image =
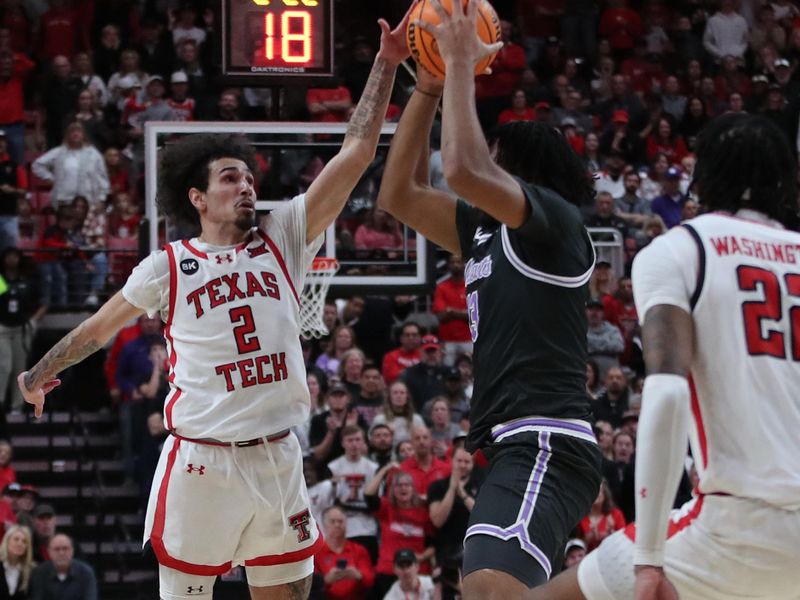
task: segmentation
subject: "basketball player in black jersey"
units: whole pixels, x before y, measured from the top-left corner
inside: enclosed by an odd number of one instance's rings
[[[464,256],[470,329],[474,343],[475,388],[470,411],[469,451],[483,450],[490,462],[489,477],[478,495],[465,539],[463,597],[467,600],[523,598],[560,569],[565,544],[573,528],[589,510],[599,488],[601,457],[590,424],[590,403],[585,391],[586,337],[585,302],[596,256],[576,205],[591,200],[591,184],[580,161],[557,130],[537,123],[511,123],[499,129],[488,146],[480,129],[475,107],[474,64],[498,47],[484,45],[475,34],[475,1],[470,2],[465,15],[457,1],[451,17],[434,1],[443,23],[436,27],[420,24],[435,36],[448,73],[444,85],[418,69],[418,85],[405,110],[392,143],[378,201],[382,207],[442,247]],[[461,200],[430,187],[427,170],[429,131],[443,92],[443,167],[448,184]]]

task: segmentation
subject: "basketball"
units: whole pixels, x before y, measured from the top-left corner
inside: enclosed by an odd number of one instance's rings
[[[431,74],[441,80],[445,79],[445,65],[439,54],[436,41],[433,36],[416,25],[416,21],[422,21],[434,25],[440,24],[440,18],[429,0],[421,0],[411,12],[406,32],[407,43],[411,53],[416,62]],[[500,25],[498,16],[493,7],[485,0],[471,0],[479,3],[478,7],[476,27],[479,36],[484,43],[491,44],[497,42],[500,38]],[[476,66],[475,71],[476,75],[483,73],[493,60],[496,54],[492,54],[481,60]],[[442,6],[448,14],[452,13],[452,0],[440,0]],[[466,13],[467,0],[461,0]]]

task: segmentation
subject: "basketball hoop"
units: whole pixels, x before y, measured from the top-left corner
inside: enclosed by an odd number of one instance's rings
[[[337,260],[333,258],[317,257],[313,262],[310,270],[307,274],[300,304],[300,322],[301,334],[305,339],[318,338],[328,334],[329,332],[322,319],[326,295],[334,274],[338,271],[339,265]]]

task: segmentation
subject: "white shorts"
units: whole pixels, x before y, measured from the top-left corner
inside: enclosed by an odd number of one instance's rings
[[[734,598],[781,600],[800,600],[800,553],[797,546],[800,535],[800,511],[784,511],[758,501],[726,496],[702,496],[691,501],[673,514],[665,550],[664,572],[676,588],[681,600],[727,600]],[[578,580],[584,596],[589,600],[634,600],[634,579],[633,558],[635,526],[629,525],[608,538],[578,566]]]
[[[146,516],[144,541],[150,541],[160,565],[161,597],[165,600],[210,597],[215,578],[237,565],[244,565],[250,585],[259,587],[277,585],[302,579],[313,572],[313,555],[322,544],[322,537],[310,511],[307,491],[302,472],[302,458],[299,444],[293,433],[281,439],[248,447],[217,446],[197,443],[170,436],[165,442],[154,478]]]

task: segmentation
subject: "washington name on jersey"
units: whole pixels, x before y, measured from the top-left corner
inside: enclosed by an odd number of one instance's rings
[[[646,311],[659,304],[672,304],[692,313],[695,329],[695,351],[691,367],[692,414],[695,422],[690,431],[690,440],[699,478],[698,492],[706,494],[723,494],[760,500],[774,506],[794,510],[800,508],[800,436],[800,403],[797,392],[800,369],[800,234],[765,223],[714,213],[697,217],[661,236],[638,255],[632,271],[638,312],[646,319]]]

